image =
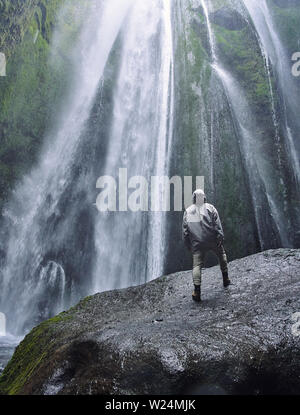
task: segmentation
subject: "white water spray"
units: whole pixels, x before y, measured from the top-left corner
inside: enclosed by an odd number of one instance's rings
[[[170,154],[173,126],[173,50],[171,22],[171,2],[154,0],[151,4],[140,0],[135,2],[124,28],[124,44],[119,75],[114,100],[114,114],[106,162],[103,170],[106,175],[114,175],[120,167],[127,168],[128,178],[138,175],[146,178],[150,183],[150,176],[162,176],[168,174],[168,162]],[[157,277],[163,273],[165,240],[165,216],[163,212],[150,212],[146,214],[141,212],[120,212],[116,214],[99,214],[96,225],[96,238],[95,242],[97,257],[94,273],[95,292],[137,284]]]
[[[257,3],[252,0],[243,0],[244,4],[250,15],[258,33],[265,52],[269,57],[273,67],[276,71],[283,99],[285,127],[286,132],[287,148],[293,167],[294,174],[299,187],[300,183],[300,162],[295,145],[296,138],[294,132],[291,127],[289,117],[293,116],[294,120],[299,120],[298,113],[295,113],[299,99],[296,93],[291,74],[289,64],[290,60],[284,48],[276,29],[268,6],[266,0],[261,0]]]
[[[206,20],[210,46],[212,53],[212,66],[218,75],[224,87],[237,129],[240,139],[241,150],[246,168],[255,217],[256,221],[258,234],[261,248],[264,249],[264,238],[262,234],[262,229],[264,225],[264,219],[265,215],[262,206],[266,201],[269,205],[269,207],[280,237],[284,246],[289,244],[284,218],[273,198],[273,186],[271,181],[269,180],[271,168],[266,161],[260,154],[260,150],[262,139],[250,107],[244,94],[238,83],[228,71],[223,66],[218,57],[214,35],[209,16],[208,8],[205,0],[201,0],[201,4],[203,9]]]
[[[46,147],[42,153],[38,166],[26,177],[15,191],[13,198],[4,215],[5,220],[10,226],[6,251],[6,264],[2,275],[1,308],[9,318],[8,323],[14,333],[22,331],[27,324],[29,326],[48,315],[45,301],[52,304],[50,315],[63,309],[64,305],[62,299],[65,292],[65,275],[60,265],[43,257],[54,245],[59,244],[72,226],[72,210],[65,217],[59,204],[72,183],[72,167],[76,159],[76,152],[83,139],[82,134],[86,122],[88,118],[111,50],[134,0],[111,0],[107,2],[103,2],[88,15],[75,50],[72,55],[74,59],[74,81],[70,96],[66,103],[58,126],[46,140]],[[49,227],[50,223],[60,218],[64,219],[54,236]],[[48,289],[52,282],[56,289],[54,298],[48,298]],[[76,186],[85,186],[84,183],[76,182]]]

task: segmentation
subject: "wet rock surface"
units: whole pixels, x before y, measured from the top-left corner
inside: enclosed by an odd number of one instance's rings
[[[223,27],[228,30],[242,30],[247,24],[246,22],[240,14],[235,10],[230,8],[224,7],[221,8],[210,15],[211,22],[218,25]]]
[[[20,345],[0,380],[1,393],[42,394],[212,394],[296,394],[300,393],[300,330],[297,325],[300,309],[300,250],[280,249],[265,252],[231,262],[229,269],[233,285],[224,290],[218,266],[204,270],[202,289],[202,300],[200,304],[193,303],[191,296],[192,288],[191,272],[182,272],[162,277],[142,286],[97,294],[83,300],[75,307],[33,330]]]
[[[237,30],[241,30],[248,24],[238,11],[227,6],[224,6],[209,14],[210,21],[214,24],[216,24],[228,30],[236,31]],[[205,16],[204,9],[200,6],[191,10],[195,11],[193,12],[199,13],[203,16]]]
[[[300,0],[274,0],[274,2],[278,7],[285,8],[296,7],[300,7]]]

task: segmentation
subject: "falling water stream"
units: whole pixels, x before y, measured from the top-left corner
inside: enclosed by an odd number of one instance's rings
[[[300,124],[298,115],[296,115],[299,99],[294,85],[293,84],[293,79],[290,75],[290,69],[289,64],[290,60],[283,46],[279,36],[276,30],[274,22],[268,6],[266,0],[262,0],[258,2],[254,2],[251,0],[243,0],[244,3],[252,19],[266,55],[269,58],[276,73],[283,99],[283,103],[285,126],[286,144],[290,158],[293,164],[295,177],[299,187],[300,179],[300,163],[296,145],[296,134],[299,130]]]
[[[103,174],[115,176],[119,168],[128,168],[128,177],[167,174],[168,160],[172,136],[172,90],[173,86],[172,63],[173,58],[170,1],[156,0],[150,3],[139,0],[111,0],[98,3],[87,18],[73,56],[82,58],[74,62],[75,72],[72,90],[64,108],[60,123],[48,138],[38,166],[26,177],[15,191],[12,199],[5,212],[7,245],[6,250],[6,260],[1,283],[1,309],[8,317],[8,330],[13,333],[23,333],[39,321],[59,312],[86,295],[97,291],[137,284],[159,276],[163,268],[162,247],[164,243],[164,216],[159,213],[147,214],[132,212],[117,213],[113,215],[96,212],[94,195],[97,177],[93,177],[94,165],[100,161],[89,158],[91,166],[82,155],[88,153],[88,157],[95,152],[98,136],[87,135],[87,123],[99,91],[107,61],[117,38],[121,39],[121,55],[118,79],[113,98],[114,104],[106,157],[102,170]]]
[[[286,53],[266,0],[250,0],[230,1],[231,6],[237,2],[244,8],[249,32],[255,31],[264,63],[266,80],[270,97],[271,127],[274,131],[274,143],[269,150],[273,160],[267,159],[263,152],[265,141],[254,111],[242,85],[222,58],[211,18],[216,3],[212,0],[101,0],[92,2],[70,55],[72,71],[70,91],[64,99],[59,116],[45,137],[38,163],[16,187],[4,211],[0,234],[2,267],[0,277],[0,310],[7,315],[8,335],[0,345],[0,362],[6,362],[17,340],[35,325],[69,307],[85,296],[96,292],[137,285],[164,274],[168,242],[168,218],[165,212],[137,211],[98,212],[95,201],[101,189],[95,187],[99,175],[112,177],[120,187],[119,171],[126,172],[125,187],[129,197],[141,204],[141,198],[131,193],[142,177],[148,186],[152,176],[168,176],[172,152],[189,152],[189,137],[181,137],[178,144],[173,136],[182,114],[177,114],[178,97],[183,94],[177,67],[183,67],[185,80],[189,79],[189,67],[195,60],[190,52],[184,51],[188,57],[178,54],[178,43],[184,44],[186,25],[191,8],[201,6],[200,38],[206,30],[209,49],[207,67],[213,69],[208,90],[211,101],[207,100],[199,81],[189,86],[200,103],[198,111],[197,151],[207,170],[212,194],[217,188],[217,171],[220,154],[216,143],[220,136],[218,107],[210,108],[220,99],[222,109],[226,107],[229,129],[237,136],[232,141],[232,151],[240,154],[251,206],[261,250],[267,247],[271,232],[276,246],[292,246],[285,196],[278,196],[278,183],[285,188],[281,130],[283,123],[286,158],[291,165],[296,183],[300,184],[299,150],[296,131],[300,131],[296,93],[289,75],[288,59],[281,59]],[[278,88],[283,105],[283,115],[280,119],[275,100]],[[62,33],[57,29],[51,55],[62,41]],[[176,58],[186,62],[182,66],[176,65]],[[273,72],[276,76],[277,90],[273,84]]]
[[[172,62],[173,58],[171,20],[171,1],[153,2],[150,8],[148,2],[138,1],[126,23],[124,30],[122,60],[114,98],[114,112],[108,151],[104,168],[105,174],[114,176],[119,168],[126,169],[130,186],[135,187],[134,176],[142,176],[150,184],[150,176],[159,176],[166,175],[168,171],[168,161],[172,138],[173,72]],[[114,214],[99,214],[96,223],[96,246],[97,258],[94,270],[95,291],[99,291],[141,283],[163,273],[163,248],[165,244],[164,226],[165,214],[158,212],[149,213],[139,212],[118,212]]]
[[[212,26],[210,21],[207,0],[201,0],[201,2],[207,26],[208,36],[212,53],[212,66],[218,75],[224,87],[232,113],[233,119],[240,139],[241,153],[243,157],[248,178],[250,190],[257,227],[258,234],[261,248],[265,248],[263,231],[266,220],[265,209],[267,203],[277,229],[278,236],[281,240],[282,244],[289,245],[286,219],[279,209],[277,202],[273,200],[274,189],[271,179],[271,169],[260,150],[263,139],[244,93],[238,82],[228,70],[223,66],[218,57]]]

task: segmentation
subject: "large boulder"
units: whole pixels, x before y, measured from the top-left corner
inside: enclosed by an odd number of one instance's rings
[[[180,393],[195,394],[210,393],[233,394],[245,393],[254,394],[300,393],[300,333],[298,320],[300,308],[300,250],[280,249],[269,251],[230,262],[230,276],[234,284],[225,290],[218,267],[206,269],[203,276],[202,304],[193,303],[191,298],[192,284],[191,272],[182,272],[162,277],[141,286],[97,294],[81,301],[77,306],[42,324],[31,331],[20,344],[0,379],[0,386],[2,394],[149,394]]]

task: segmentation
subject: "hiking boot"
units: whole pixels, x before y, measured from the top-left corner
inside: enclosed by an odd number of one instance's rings
[[[192,297],[195,302],[200,302],[201,300],[200,286],[196,286],[195,284],[195,289],[193,293],[192,292]]]
[[[225,288],[229,286],[231,283],[231,282],[228,277],[228,272],[225,272],[221,275],[223,275],[223,284]]]

